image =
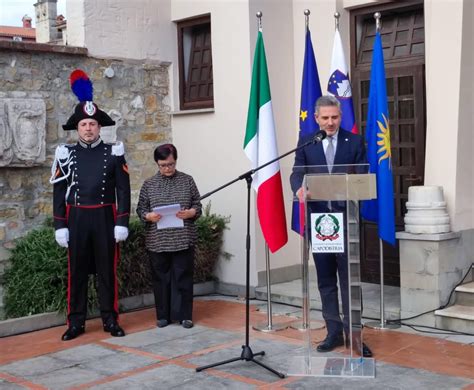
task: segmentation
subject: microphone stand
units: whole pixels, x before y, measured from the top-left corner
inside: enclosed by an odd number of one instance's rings
[[[253,352],[249,344],[249,328],[250,306],[249,301],[250,279],[250,246],[251,242],[250,233],[250,200],[252,177],[253,174],[263,168],[305,147],[322,141],[326,136],[325,131],[320,131],[309,141],[275,158],[260,166],[250,170],[242,174],[236,178],[221,186],[201,196],[200,201],[240,180],[245,179],[247,184],[247,209],[246,232],[246,318],[245,341],[245,345],[242,345],[242,352],[240,356],[196,368],[197,373],[206,369],[242,360],[251,361],[275,374],[281,378],[285,378],[284,374],[279,372],[259,361],[254,359],[257,356],[264,356],[266,352],[262,351],[257,353]]]

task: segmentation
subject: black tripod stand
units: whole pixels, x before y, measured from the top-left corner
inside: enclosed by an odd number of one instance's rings
[[[270,371],[281,378],[285,378],[284,374],[279,372],[259,361],[254,359],[257,356],[264,356],[266,352],[262,351],[257,353],[253,352],[249,344],[249,338],[250,306],[249,301],[250,279],[250,246],[251,242],[250,233],[250,197],[251,191],[252,175],[259,170],[302,148],[314,143],[319,142],[326,137],[326,133],[323,131],[319,131],[313,139],[268,162],[245,173],[233,180],[200,197],[201,200],[240,180],[245,179],[247,184],[247,208],[246,231],[246,322],[245,345],[242,346],[242,352],[240,356],[196,368],[197,372],[210,368],[238,361],[240,360],[251,361]]]

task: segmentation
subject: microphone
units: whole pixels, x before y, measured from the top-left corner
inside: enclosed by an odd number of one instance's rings
[[[327,137],[327,135],[326,131],[322,130],[318,131],[312,140],[312,143],[315,144],[320,142]]]

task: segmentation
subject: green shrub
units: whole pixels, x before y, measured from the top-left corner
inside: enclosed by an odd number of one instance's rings
[[[121,244],[120,249],[120,259],[117,272],[119,285],[119,296],[122,298],[152,292],[151,276],[151,272],[149,268],[148,255],[145,246],[144,224],[137,218],[131,218],[129,226],[129,235],[126,241]]]
[[[52,220],[48,219],[43,227],[33,230],[25,236],[17,240],[10,259],[10,264],[4,275],[4,297],[6,318],[13,318],[40,313],[56,311],[65,312],[67,307],[67,250],[57,245],[55,241]],[[120,247],[120,260],[117,271],[119,286],[119,297],[122,298],[152,292],[151,277],[144,239],[144,225],[137,218],[132,218],[130,222],[128,239]],[[197,220],[198,236],[195,259],[195,269],[194,282],[201,282],[213,279],[213,267],[221,255],[225,258],[230,258],[229,254],[222,251],[223,233],[230,219],[222,216],[210,213],[210,202],[205,208],[203,215]],[[95,287],[96,283],[95,278],[91,275],[89,280],[88,297],[89,312],[95,309],[98,301]]]
[[[231,255],[229,253],[222,251],[223,239],[224,231],[230,221],[230,217],[226,217],[210,213],[211,205],[210,201],[205,207],[202,216],[196,222],[198,233],[198,240],[195,251],[195,255],[194,282],[196,283],[208,281],[212,279],[214,267],[220,256],[230,260]]]
[[[5,311],[7,318],[60,310],[64,310],[66,306],[67,274],[67,250],[57,245],[54,236],[54,229],[50,227],[45,227],[32,231],[17,241],[10,260],[10,265],[4,274],[5,304]]]

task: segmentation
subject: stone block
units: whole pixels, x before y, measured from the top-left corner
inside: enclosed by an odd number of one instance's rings
[[[0,242],[5,240],[6,236],[6,225],[5,223],[1,223],[0,226]]]
[[[44,201],[39,201],[34,204],[34,205],[27,209],[26,214],[27,217],[32,218],[36,217],[40,215],[52,215],[53,212],[52,207],[52,201],[46,201],[42,200]]]
[[[145,109],[147,113],[149,113],[154,112],[158,110],[157,99],[155,94],[149,94],[145,96]]]
[[[16,219],[21,218],[21,211],[19,206],[5,206],[4,208],[0,209],[0,218],[1,220],[12,219]]]
[[[448,272],[452,272],[459,268],[460,264],[459,259],[463,257],[461,251],[462,247],[460,244],[460,239],[456,238],[442,242],[439,249],[439,257],[441,260],[439,264],[440,272],[442,274]]]
[[[16,221],[10,221],[8,222],[7,223],[7,229],[11,231],[14,230],[18,229],[20,227],[20,223]]]
[[[426,268],[429,259],[433,252],[436,252],[437,247],[434,243],[430,242],[422,241],[400,241],[400,271],[417,273],[418,272],[423,272]]]
[[[145,116],[145,125],[150,127],[150,126],[154,128],[154,119],[152,115],[148,114],[146,115]]]
[[[111,89],[107,89],[103,91],[101,96],[105,98],[109,98],[109,99],[113,97],[113,90]]]
[[[135,309],[143,307],[143,296],[141,295],[137,295],[139,296],[134,296],[123,298],[119,300],[120,310],[122,311],[126,311]]]
[[[48,118],[47,122],[46,141],[48,143],[52,143],[57,141],[58,139],[58,128],[59,124],[57,120],[51,119]]]
[[[159,141],[162,137],[159,133],[155,132],[153,133],[149,133],[142,133],[141,136],[141,141],[150,142],[155,142]]]
[[[433,290],[425,290],[417,288],[412,288],[400,287],[400,293],[401,309],[402,313],[407,311],[414,313],[419,314],[426,311],[431,310],[437,309],[443,302],[441,302],[440,297],[439,291],[435,289]]]
[[[144,125],[145,123],[145,113],[143,112],[138,112],[136,115],[136,124],[139,125]]]
[[[136,110],[140,110],[144,108],[143,100],[142,99],[140,95],[136,95],[133,100],[130,102],[130,106],[134,109]]]
[[[463,270],[459,269],[452,272],[447,272],[443,274],[438,283],[439,288],[440,292],[440,299],[443,304],[447,303],[447,301],[451,292],[455,287],[462,279],[463,275]]]
[[[64,314],[54,313],[45,313],[43,314],[39,314],[12,319],[8,319],[4,321],[0,322],[0,337],[4,337],[12,335],[24,333],[55,326],[62,325],[66,322]]]
[[[145,164],[148,160],[151,157],[146,155],[142,152],[138,151],[134,151],[129,153],[128,152],[127,158],[128,156],[128,160],[132,161],[135,163],[141,164]]]
[[[137,133],[130,133],[126,135],[126,143],[131,145],[132,146],[134,145],[141,140],[141,134]],[[132,150],[132,147],[130,147],[130,150]]]
[[[9,171],[11,172],[7,172],[7,176],[8,184],[11,190],[15,191],[21,188],[22,184],[22,176],[16,172],[14,171]]]
[[[143,304],[145,307],[154,306],[155,302],[154,298],[154,294],[153,293],[143,294]]]
[[[400,279],[403,280],[403,288],[420,289],[435,290],[439,289],[439,278],[435,275],[429,275],[421,273],[400,272]]]
[[[155,116],[156,123],[161,127],[169,127],[171,124],[171,119],[169,114],[165,112],[158,112]]]

